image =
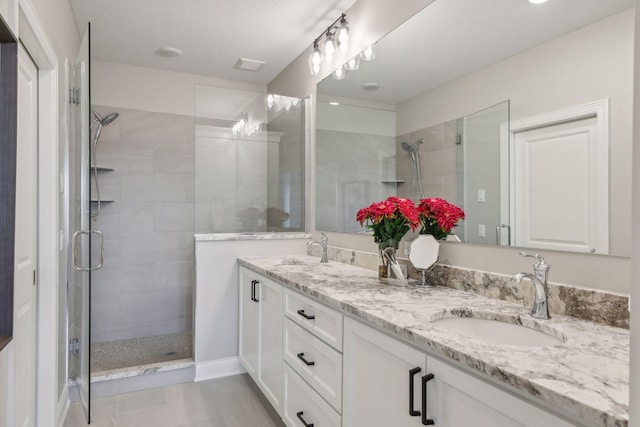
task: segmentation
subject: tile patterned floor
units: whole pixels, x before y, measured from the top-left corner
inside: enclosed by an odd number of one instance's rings
[[[179,384],[96,399],[91,401],[92,420],[91,427],[270,427],[284,427],[278,416],[248,375],[241,375],[194,383]],[[78,427],[87,425],[80,402],[75,402],[70,407],[64,427]]]

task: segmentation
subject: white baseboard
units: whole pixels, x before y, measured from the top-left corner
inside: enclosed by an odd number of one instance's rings
[[[69,385],[65,386],[58,402],[56,406],[56,427],[63,427],[70,405],[69,390]]]
[[[238,357],[227,358],[203,362],[196,362],[195,382],[241,374],[246,372],[240,362]]]

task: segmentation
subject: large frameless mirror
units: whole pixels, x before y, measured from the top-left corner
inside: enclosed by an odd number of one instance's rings
[[[390,195],[413,198],[441,197],[464,208],[467,217],[454,232],[462,242],[629,256],[631,244],[629,233],[631,178],[634,5],[632,0],[569,0],[538,5],[508,0],[434,2],[375,44],[375,61],[359,60],[344,77],[331,75],[318,84],[316,149],[317,187],[317,230],[363,233],[355,218],[356,210]]]

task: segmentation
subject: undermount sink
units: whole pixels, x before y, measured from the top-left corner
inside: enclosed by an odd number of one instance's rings
[[[452,310],[433,320],[434,325],[451,333],[492,343],[508,345],[543,347],[563,344],[566,340],[564,334],[536,320],[524,316],[504,315],[488,312],[480,312],[464,309],[466,310]]]
[[[320,264],[320,260],[314,261],[303,260],[296,258],[284,258],[281,263],[281,265],[294,266],[300,265],[301,266],[311,266],[318,265]]]

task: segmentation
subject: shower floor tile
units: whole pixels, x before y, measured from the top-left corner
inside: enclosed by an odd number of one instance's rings
[[[96,343],[91,343],[91,369],[92,373],[175,360],[193,358],[193,338],[191,333],[184,334],[172,334],[106,342]]]

